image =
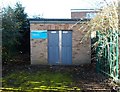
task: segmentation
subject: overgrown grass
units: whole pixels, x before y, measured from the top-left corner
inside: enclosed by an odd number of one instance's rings
[[[39,70],[41,71],[33,72],[24,71],[16,72],[18,71],[14,72],[13,72],[4,77],[3,78],[3,82],[2,80],[3,86],[3,88],[1,88],[5,91],[7,90],[11,91],[9,90],[16,91],[71,91],[76,90],[80,91],[81,90],[77,87],[72,87],[73,82],[72,78],[69,73],[63,72],[63,73],[56,71],[58,72],[45,71]]]

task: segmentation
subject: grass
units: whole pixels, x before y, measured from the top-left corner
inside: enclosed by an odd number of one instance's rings
[[[44,71],[42,70],[34,72],[26,71],[23,70],[21,71],[12,72],[3,77],[2,83],[3,87],[2,90],[7,91],[5,90],[14,91],[63,91],[61,92],[66,91],[71,91],[76,90],[80,91],[80,88],[76,87],[72,87],[72,86],[74,83],[71,76],[70,77],[70,73],[62,72],[62,73],[57,71],[57,72],[48,71],[44,70]]]

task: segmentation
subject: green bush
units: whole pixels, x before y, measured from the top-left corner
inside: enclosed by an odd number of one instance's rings
[[[21,7],[23,6],[19,3],[16,3],[16,4],[15,8],[13,8],[9,6],[8,7],[3,9],[2,22],[2,58],[3,64],[9,63],[10,61],[14,61],[14,59],[15,55],[19,55],[19,52],[21,52],[19,48],[21,48],[21,45],[24,43],[20,40],[24,39],[24,33],[25,33],[27,32],[23,32],[27,29],[29,29],[29,24],[27,19],[27,15],[28,14],[24,13],[24,7]],[[22,30],[22,34],[21,32]]]

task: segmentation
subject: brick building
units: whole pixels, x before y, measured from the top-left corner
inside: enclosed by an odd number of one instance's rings
[[[92,18],[95,17],[99,10],[89,9],[71,9],[71,18],[74,19],[80,19],[82,18],[85,19],[83,18],[90,19]]]
[[[81,43],[80,42],[82,38],[87,31],[82,32],[82,28],[81,30],[78,29],[82,26],[86,27],[86,21],[89,21],[86,19],[49,19],[29,19],[30,23],[30,38],[31,56],[31,64],[40,64],[44,65],[48,64],[55,65],[77,65],[81,64],[90,63],[91,61],[91,46],[90,48],[91,42],[90,37],[86,40]],[[73,26],[77,21],[80,21],[77,25]]]

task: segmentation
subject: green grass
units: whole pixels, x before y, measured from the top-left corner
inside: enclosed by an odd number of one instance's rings
[[[3,88],[1,89],[5,90],[20,91],[67,91],[76,90],[80,91],[80,88],[76,87],[71,87],[74,82],[73,81],[71,76],[70,78],[70,74],[65,72],[61,73],[62,72],[58,72],[44,71],[41,70],[36,72],[31,72],[31,73],[27,71],[19,71],[13,72],[4,77],[3,78],[2,82]]]

